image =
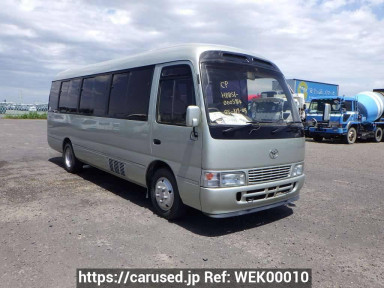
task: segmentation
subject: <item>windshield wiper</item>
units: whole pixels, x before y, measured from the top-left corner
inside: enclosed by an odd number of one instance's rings
[[[260,122],[256,121],[248,121],[250,122],[245,122],[247,123],[246,125],[236,126],[232,127],[222,131],[223,134],[225,134],[239,130],[243,129],[247,127],[253,127],[253,128],[249,133],[250,135],[253,131],[257,131],[261,126],[260,127]]]
[[[279,132],[288,128],[289,129],[291,129],[288,131],[297,132],[297,131],[302,128],[299,126],[294,126],[294,124],[302,124],[302,122],[298,121],[294,121],[290,122],[287,122],[286,125],[275,129],[271,131],[271,134],[275,134]],[[294,130],[294,131],[292,130],[293,128]],[[277,123],[280,121],[276,122]]]

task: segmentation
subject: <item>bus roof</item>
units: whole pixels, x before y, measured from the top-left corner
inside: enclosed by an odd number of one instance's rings
[[[59,73],[54,80],[60,80],[78,77],[82,76],[93,75],[105,72],[116,71],[137,67],[169,62],[176,61],[186,60],[196,64],[198,63],[201,53],[208,51],[222,51],[231,52],[255,56],[257,58],[269,61],[263,57],[254,54],[241,49],[228,46],[209,44],[182,44],[180,45],[152,50],[138,54],[126,57],[93,64],[78,68],[69,69]]]

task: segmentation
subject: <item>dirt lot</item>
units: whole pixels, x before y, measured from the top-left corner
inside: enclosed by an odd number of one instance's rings
[[[194,210],[189,211],[187,217],[175,223],[169,222],[153,214],[143,188],[90,167],[78,175],[67,174],[62,167],[60,155],[49,148],[46,142],[46,120],[0,120],[0,287],[75,287],[75,268],[161,267],[204,268],[313,268],[313,287],[384,287],[384,143],[358,143],[351,145],[306,141],[306,183],[301,192],[301,199],[292,207],[282,207],[250,215],[226,219],[211,219]]]

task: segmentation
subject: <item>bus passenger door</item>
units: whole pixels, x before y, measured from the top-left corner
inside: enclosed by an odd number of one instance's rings
[[[154,158],[166,162],[172,169],[177,181],[180,195],[184,203],[197,209],[201,209],[199,193],[200,189],[202,137],[193,137],[191,127],[186,127],[186,110],[189,105],[196,105],[197,98],[195,94],[196,88],[193,77],[192,68],[188,62],[179,62],[178,64],[168,65],[163,65],[157,72],[158,78],[157,100],[152,115],[154,115],[152,130],[151,148]]]

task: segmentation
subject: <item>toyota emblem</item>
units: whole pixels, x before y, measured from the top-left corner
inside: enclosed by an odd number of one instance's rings
[[[273,149],[272,151],[271,149],[269,155],[271,159],[276,159],[279,155],[279,151],[277,149]]]

